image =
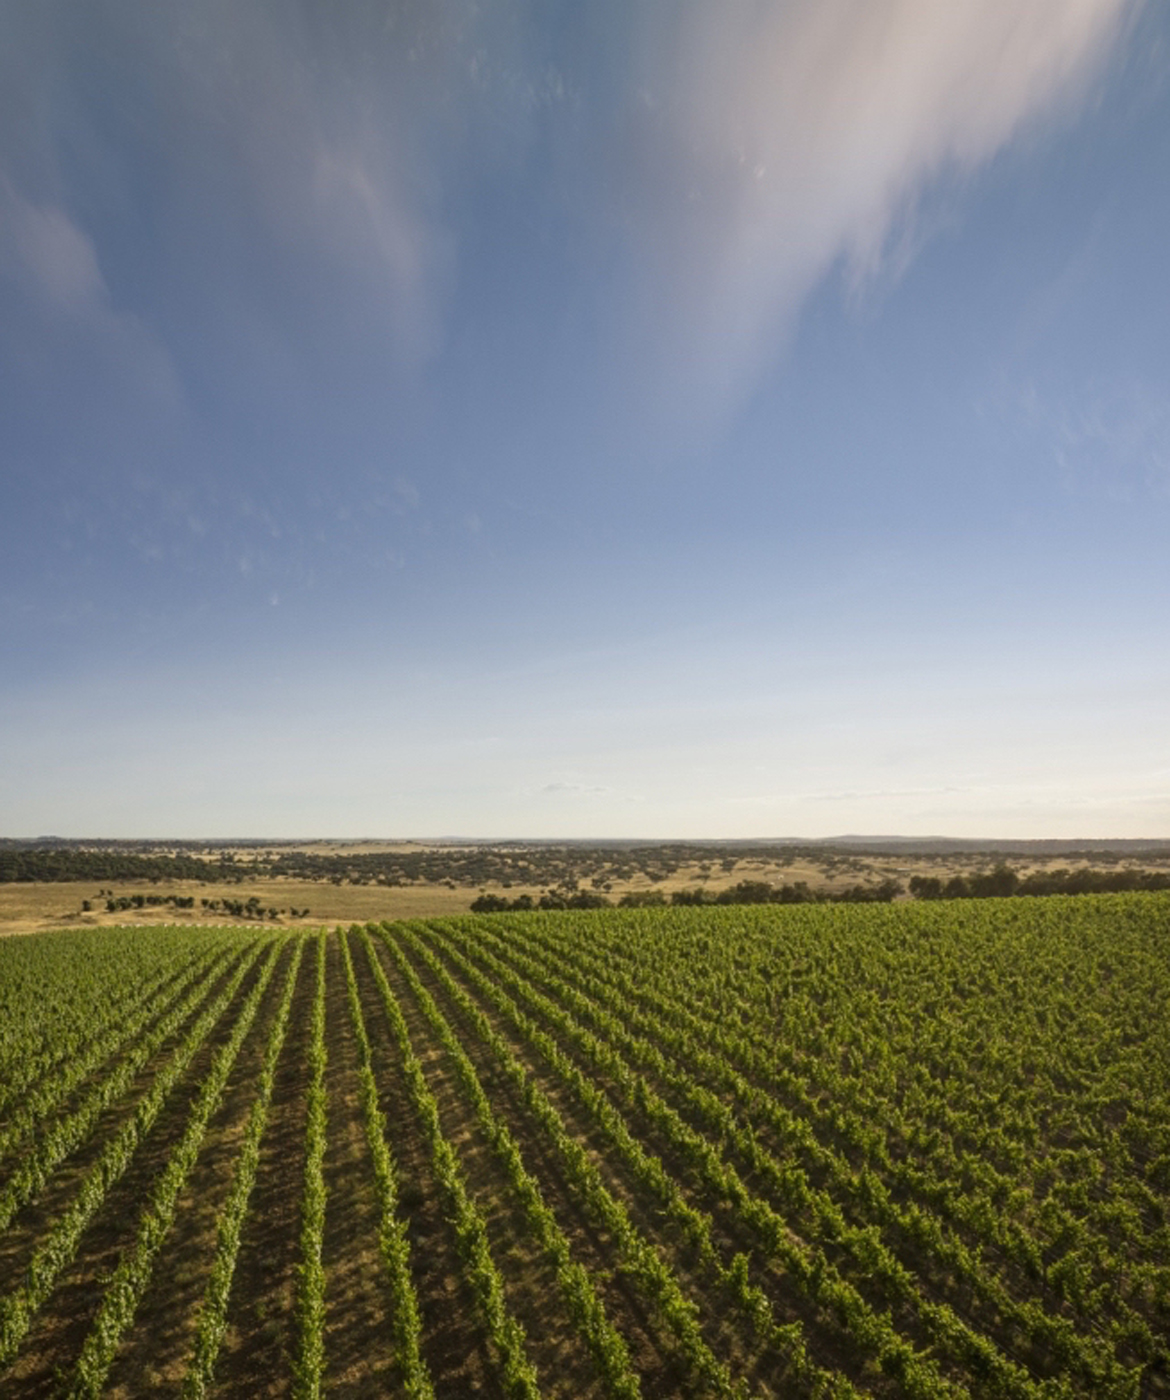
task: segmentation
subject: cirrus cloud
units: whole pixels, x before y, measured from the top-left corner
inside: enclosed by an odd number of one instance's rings
[[[689,418],[726,410],[748,392],[814,286],[838,264],[854,290],[914,246],[913,211],[924,191],[941,175],[966,177],[985,165],[1038,119],[1075,106],[1108,59],[1141,0],[947,0],[795,0],[787,2],[658,7],[643,28],[638,88],[612,161],[622,190],[614,216],[635,246],[635,285],[629,298],[632,354],[656,365],[656,382],[638,381],[638,392]]]

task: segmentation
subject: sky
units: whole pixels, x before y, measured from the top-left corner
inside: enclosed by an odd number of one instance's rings
[[[1170,9],[1133,0],[617,0],[194,0],[177,7],[132,0],[7,0],[0,58],[0,836],[735,838],[887,833],[1001,837],[1170,837]]]

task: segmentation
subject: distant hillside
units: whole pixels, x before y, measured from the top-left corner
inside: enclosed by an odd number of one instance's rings
[[[1101,852],[1116,855],[1170,854],[1170,839],[1137,839],[1101,838],[1011,840],[1007,839],[965,839],[961,838],[845,835],[797,843],[822,848],[843,848],[875,854],[998,854],[1047,858],[1074,855],[1085,856]]]
[[[1043,858],[1101,853],[1117,855],[1170,854],[1170,838],[1042,838],[1038,839],[968,838],[848,834],[830,837],[693,838],[686,840],[667,838],[485,838],[481,837],[351,838],[120,838],[40,836],[32,838],[0,838],[0,851],[102,851],[145,854],[239,850],[277,851],[291,847],[325,847],[342,850],[359,846],[480,847],[499,849],[572,849],[602,851],[665,849],[748,852],[792,848],[830,852],[834,850],[894,855],[997,854]]]

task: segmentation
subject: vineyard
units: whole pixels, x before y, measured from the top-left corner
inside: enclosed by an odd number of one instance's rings
[[[0,1394],[20,1396],[663,1396],[1170,1397],[1170,896],[1122,894],[1072,898],[514,913],[294,933],[277,927],[91,929],[0,940]]]

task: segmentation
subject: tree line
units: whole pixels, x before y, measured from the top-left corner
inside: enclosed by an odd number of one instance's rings
[[[778,885],[758,880],[746,880],[720,891],[697,888],[675,890],[669,895],[658,889],[627,892],[614,902],[595,890],[549,890],[536,897],[525,893],[513,898],[484,892],[470,905],[472,912],[481,913],[545,910],[695,906],[856,902],[890,902],[905,891],[900,884],[892,879],[870,885],[854,885],[843,891],[816,890],[803,881]]]
[[[310,911],[308,907],[287,909],[264,905],[258,897],[250,896],[246,901],[229,898],[215,899],[201,898],[200,905],[205,912],[215,913],[222,912],[239,918],[278,920],[286,911],[292,919],[306,917]],[[152,907],[169,907],[177,909],[194,909],[195,896],[147,894],[139,893],[117,896],[111,893],[105,903],[106,912],[115,913]],[[82,902],[82,912],[89,912],[93,906],[89,899]]]
[[[97,881],[122,883],[194,881],[205,883],[237,882],[254,877],[256,872],[249,864],[235,861],[231,854],[212,861],[181,853],[147,855],[116,850],[93,850],[32,848],[0,851],[0,883]]]
[[[944,881],[941,877],[915,876],[909,880],[909,892],[914,898],[922,900],[1075,894],[1137,892],[1152,892],[1170,889],[1170,874],[1143,870],[1060,869],[1034,872],[1022,877],[1005,863],[989,871],[966,876],[956,875]]]
[[[594,890],[551,889],[536,897],[525,893],[513,898],[484,891],[469,907],[477,913],[640,907],[856,903],[889,903],[907,893],[915,900],[959,899],[1159,891],[1170,889],[1170,874],[1139,870],[1106,871],[1093,869],[1039,871],[1023,876],[1004,863],[988,871],[950,877],[912,876],[907,889],[893,878],[870,884],[859,883],[840,890],[817,889],[802,881],[776,885],[764,880],[745,880],[720,891],[699,887],[675,890],[668,895],[660,889],[630,891],[614,901]]]

